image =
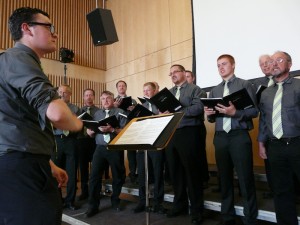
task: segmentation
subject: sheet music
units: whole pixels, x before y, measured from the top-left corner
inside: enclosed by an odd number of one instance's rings
[[[162,117],[145,119],[140,121],[133,122],[127,129],[124,133],[115,143],[116,145],[121,144],[153,144],[161,133],[171,120],[173,118],[173,114],[169,116],[164,116]]]

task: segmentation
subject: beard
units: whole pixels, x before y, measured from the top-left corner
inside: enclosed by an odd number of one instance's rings
[[[289,72],[289,70],[287,67],[285,68],[282,70],[281,71],[278,67],[277,70],[273,70],[272,74],[275,78],[279,78]]]

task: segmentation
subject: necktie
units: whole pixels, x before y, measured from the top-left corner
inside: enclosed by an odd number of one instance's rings
[[[178,101],[180,97],[180,88],[182,87],[178,86],[177,85],[177,90],[175,96],[175,97]]]
[[[223,119],[223,130],[228,133],[231,129],[231,118],[229,117],[224,116]],[[229,95],[228,81],[226,81],[224,85],[223,97]]]
[[[273,134],[276,138],[280,139],[283,135],[282,121],[281,114],[281,110],[282,106],[281,104],[282,100],[283,86],[282,88],[283,83],[281,82],[276,84],[278,85],[278,89],[275,95],[273,105],[272,120],[272,124]]]
[[[148,109],[152,112],[152,106],[150,102],[149,105]]]
[[[90,115],[91,114],[90,109],[90,107],[87,107],[86,112]]]
[[[103,134],[104,140],[106,143],[109,143],[110,139],[110,134]],[[109,110],[105,110],[106,114],[105,118],[109,117]]]
[[[66,136],[70,135],[69,134],[69,131],[67,130],[63,130],[63,134]]]
[[[267,86],[269,87],[274,84],[273,76],[269,76],[268,78],[269,80]]]

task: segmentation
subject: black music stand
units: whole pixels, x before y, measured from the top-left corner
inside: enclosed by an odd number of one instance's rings
[[[165,148],[169,142],[173,135],[175,131],[183,116],[183,113],[175,113],[171,114],[163,114],[152,116],[135,118],[131,120],[115,138],[108,144],[107,148],[110,150],[128,150],[126,151],[135,150],[144,150],[145,172],[145,183],[146,205],[146,225],[150,224],[149,196],[149,188],[148,165],[148,150],[155,151],[161,150]],[[164,127],[162,132],[159,135],[153,144],[133,144],[135,143],[122,144],[121,138],[125,135],[129,128],[134,123],[145,120],[150,120],[163,117],[167,117],[168,116],[172,117],[169,123]],[[149,126],[149,130],[152,125],[152,122]],[[142,128],[147,129],[147,126]]]

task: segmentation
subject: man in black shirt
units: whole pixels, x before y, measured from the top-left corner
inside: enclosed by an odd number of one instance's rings
[[[14,47],[4,52],[0,57],[0,144],[0,178],[1,182],[0,189],[0,224],[30,224],[61,225],[62,207],[60,195],[57,187],[65,183],[68,178],[66,173],[55,165],[49,158],[55,149],[52,125],[57,128],[73,131],[78,131],[82,129],[82,122],[73,115],[65,103],[60,99],[56,90],[42,70],[40,59],[45,54],[55,52],[57,36],[48,14],[38,9],[26,7],[15,10],[9,19],[9,28],[13,39],[16,43]],[[54,181],[53,176],[56,178],[57,182]]]

